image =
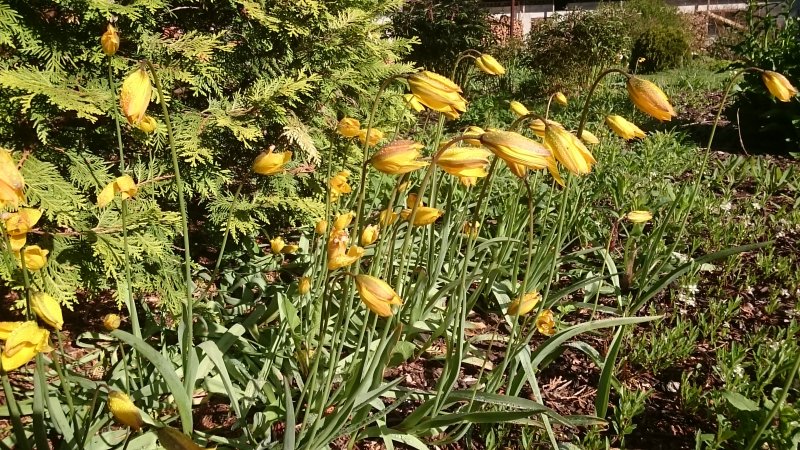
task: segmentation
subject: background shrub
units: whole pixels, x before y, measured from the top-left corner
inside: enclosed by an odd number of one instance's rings
[[[646,30],[636,38],[632,51],[630,62],[630,70],[642,73],[650,73],[682,66],[690,51],[689,35],[686,31],[678,27],[661,24]]]

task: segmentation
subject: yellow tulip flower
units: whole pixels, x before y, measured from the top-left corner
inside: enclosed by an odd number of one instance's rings
[[[374,128],[369,128],[369,137],[367,137],[368,129],[363,129],[359,130],[358,134],[358,138],[362,145],[366,143],[369,146],[373,146],[377,145],[379,141],[383,140],[383,132],[379,130]],[[370,140],[367,142],[367,138]]]
[[[644,210],[636,210],[628,213],[625,217],[631,222],[637,224],[645,223],[653,219],[652,213],[648,211]]]
[[[487,174],[486,167],[489,163],[489,156],[491,152],[482,148],[470,147],[450,147],[440,154],[436,162],[444,171],[452,175],[460,177],[485,177]]]
[[[500,76],[505,74],[505,69],[493,56],[484,53],[480,57],[476,58],[475,63],[478,68],[482,71],[490,75]]]
[[[43,321],[57,330],[61,330],[64,323],[62,311],[61,307],[58,301],[48,294],[43,292],[36,292],[31,295],[31,307],[35,314]]]
[[[149,75],[142,65],[137,70],[127,76],[123,82],[120,94],[120,104],[123,114],[131,125],[137,125],[144,117],[147,109],[151,100],[152,88]]]
[[[511,110],[516,116],[521,117],[530,114],[530,112],[524,105],[517,101],[511,101],[509,106]]]
[[[315,228],[315,233],[321,235],[326,233],[327,232],[328,222],[325,220],[320,220],[316,223]]]
[[[469,188],[476,186],[477,182],[477,177],[458,177],[459,183],[463,186]]]
[[[559,91],[554,95],[554,99],[556,102],[562,106],[566,107],[568,105],[568,101],[566,96],[561,92]]]
[[[107,29],[102,35],[100,40],[102,49],[105,54],[109,56],[113,56],[117,51],[119,47],[120,43],[120,38],[118,33],[116,29],[112,24],[108,24]]]
[[[49,331],[40,328],[35,321],[29,321],[21,323],[8,334],[0,357],[0,364],[6,372],[14,370],[28,363],[39,353],[45,353],[53,350],[48,344],[49,338]]]
[[[271,251],[273,254],[277,254],[281,253],[281,252],[285,246],[285,243],[283,238],[281,237],[277,237],[270,240],[270,245]]]
[[[42,211],[37,209],[29,208],[21,208],[18,212],[7,214],[5,218],[5,227],[9,237],[10,246],[12,251],[19,251],[26,243],[26,238],[27,234],[35,225],[42,216]]]
[[[592,166],[596,161],[584,144],[575,136],[567,131],[559,125],[547,125],[545,133],[545,142],[552,151],[556,159],[570,171],[576,174],[587,174],[591,172]]]
[[[310,277],[305,276],[300,278],[298,282],[298,292],[300,295],[304,295],[310,292],[311,286],[311,281]]]
[[[596,145],[600,143],[599,139],[592,133],[586,130],[583,130],[580,137],[583,142],[590,145]]]
[[[141,121],[137,126],[138,129],[148,134],[152,133],[156,130],[157,126],[157,121],[151,116],[145,115]]]
[[[138,431],[144,424],[140,411],[131,400],[128,395],[118,391],[111,391],[108,395],[108,406],[111,413],[115,420],[119,423]]]
[[[542,299],[541,295],[537,290],[526,294],[521,297],[516,299],[510,303],[507,312],[508,316],[524,316],[534,309]]]
[[[292,151],[278,152],[274,152],[275,147],[274,145],[269,147],[268,151],[259,154],[254,161],[252,168],[254,172],[263,175],[272,175],[281,172],[286,164],[291,160],[292,155]]]
[[[37,245],[25,247],[23,251],[24,253],[24,260],[26,269],[30,271],[37,271],[46,266],[48,250],[42,249]],[[20,259],[20,252],[14,252],[18,260]],[[20,266],[21,268],[21,261]]]
[[[637,138],[643,138],[647,135],[638,127],[624,118],[618,115],[608,115],[605,120],[606,123],[617,135],[626,140],[631,140]]]
[[[343,117],[339,122],[337,126],[337,132],[344,137],[351,138],[359,136],[360,126],[360,122],[356,119],[348,117]]]
[[[335,220],[333,226],[335,230],[343,230],[349,226],[355,217],[355,212],[350,212],[339,215]]]
[[[547,309],[539,313],[535,321],[535,325],[538,331],[543,334],[547,336],[552,336],[555,332],[555,323],[553,314],[551,310]]]
[[[670,121],[676,114],[673,108],[664,92],[655,84],[647,80],[634,76],[629,76],[626,85],[629,96],[636,107],[643,112],[660,121]]]
[[[417,226],[424,226],[432,224],[441,217],[445,212],[436,208],[422,206],[418,206],[412,225]],[[413,209],[404,209],[400,215],[404,220],[408,220]]]
[[[429,108],[442,113],[447,117],[451,119],[459,118],[461,112],[466,112],[466,101],[461,95],[462,89],[450,80],[438,74],[428,71],[422,71],[413,74],[408,77],[408,82],[412,93],[418,97],[420,102]]]
[[[515,132],[505,131],[489,131],[480,136],[481,143],[499,157],[508,163],[514,163],[523,165],[534,170],[547,168],[549,166],[555,167],[555,160],[550,150],[541,144]]]
[[[16,207],[25,200],[23,194],[24,180],[17,167],[17,164],[8,150],[0,149],[0,207],[12,206]]]
[[[399,214],[387,209],[381,211],[379,218],[379,223],[382,228],[387,228],[396,222],[398,218]]]
[[[119,328],[121,324],[121,318],[119,315],[111,313],[104,316],[103,319],[103,326],[106,331],[112,331]]]
[[[430,163],[418,159],[421,155],[420,151],[423,147],[423,145],[410,140],[396,140],[387,145],[373,155],[370,161],[373,166],[381,172],[394,175],[407,173],[426,166]]]
[[[337,201],[341,194],[348,194],[352,192],[352,189],[348,182],[348,178],[350,175],[350,171],[346,170],[340,171],[330,179],[328,184],[329,186],[332,201]]]
[[[464,141],[469,145],[475,147],[479,147],[482,145],[480,141],[480,136],[486,131],[481,128],[476,126],[470,126],[464,131],[463,136],[469,138]]]
[[[381,317],[389,317],[393,315],[391,305],[402,305],[402,301],[398,294],[385,282],[377,278],[368,275],[358,274],[355,278],[357,290],[362,301],[372,312]]]
[[[349,266],[357,261],[364,255],[364,250],[362,247],[354,245],[349,248],[346,253],[329,254],[327,268],[330,271]]]
[[[366,246],[370,245],[375,242],[378,238],[379,234],[379,227],[376,225],[369,225],[364,228],[361,235],[360,242],[362,246]]]
[[[405,102],[408,107],[414,111],[419,112],[424,111],[424,107],[417,96],[411,93],[408,93],[403,96]]]
[[[15,321],[17,322],[0,322],[0,341],[6,341],[10,335],[13,331],[25,322]]]
[[[779,73],[772,71],[764,71],[761,73],[762,79],[770,93],[782,102],[789,102],[799,91],[790,83],[786,77]]]
[[[98,194],[97,201],[98,207],[105,207],[113,200],[116,193],[120,191],[122,200],[134,197],[138,191],[138,186],[130,175],[123,175],[125,176],[118,177],[113,181],[104,187],[100,194]]]

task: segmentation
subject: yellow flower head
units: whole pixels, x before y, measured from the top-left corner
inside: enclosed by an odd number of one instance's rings
[[[477,182],[477,177],[458,177],[459,183],[463,186],[469,188],[476,186]]]
[[[381,227],[385,228],[389,227],[397,221],[399,214],[387,209],[381,211],[379,218],[379,223]]]
[[[549,166],[555,167],[555,161],[550,150],[541,144],[515,132],[505,131],[490,131],[481,135],[481,143],[499,157],[508,163],[514,163],[523,165],[534,170],[547,168]]]
[[[515,315],[523,316],[532,311],[542,299],[541,295],[537,290],[526,294],[521,297],[516,299],[509,304],[507,314],[511,316],[517,316]]]
[[[358,273],[355,277],[357,291],[362,301],[372,312],[381,317],[389,317],[393,315],[391,305],[402,305],[402,301],[398,294],[385,282],[375,277]]]
[[[281,252],[285,246],[285,243],[283,238],[281,237],[277,237],[270,240],[270,245],[271,251],[273,254],[277,254],[281,253]]]
[[[605,120],[606,123],[617,135],[626,140],[631,140],[637,138],[643,138],[647,136],[639,127],[623,118],[622,116],[616,115],[608,115]]]
[[[418,206],[415,215],[412,225],[417,226],[424,226],[432,224],[441,217],[445,212],[436,208],[422,206]],[[408,220],[413,210],[409,208],[402,211],[400,215],[404,220]]]
[[[337,126],[337,132],[344,137],[351,138],[359,136],[360,127],[360,123],[357,119],[348,117],[343,117],[339,122]]]
[[[364,228],[361,235],[360,242],[362,246],[366,246],[370,245],[375,242],[378,238],[379,234],[379,227],[376,225],[369,225]]]
[[[773,71],[762,71],[762,79],[770,93],[782,102],[789,102],[798,92],[796,88],[788,81],[788,79],[781,74]]]
[[[111,313],[112,314],[106,314],[103,318],[103,326],[106,331],[112,331],[119,328],[121,324],[121,318],[119,315]]]
[[[16,321],[18,322],[0,322],[0,341],[4,341],[8,339],[8,338],[13,331],[25,322]]]
[[[57,330],[61,330],[64,323],[61,307],[58,301],[48,294],[43,292],[36,292],[31,295],[31,307],[35,314],[44,322]]]
[[[192,441],[192,439],[178,430],[167,426],[157,429],[156,433],[160,443],[166,450],[214,450],[212,449],[204,449]]]
[[[32,229],[42,216],[42,211],[37,209],[29,208],[21,208],[19,211],[5,215],[5,227],[8,234],[12,251],[18,251],[26,244],[26,234]]]
[[[560,91],[554,94],[554,100],[559,104],[562,106],[566,107],[568,105],[568,101],[566,96],[561,92]]]
[[[634,76],[630,76],[627,80],[627,89],[629,96],[636,107],[643,112],[660,121],[670,121],[676,114],[673,108],[664,92],[655,84],[647,80]]]
[[[300,295],[304,295],[310,292],[311,286],[311,281],[310,277],[305,276],[300,278],[298,282],[298,292]]]
[[[138,186],[130,175],[123,175],[125,176],[118,177],[113,181],[107,185],[106,185],[97,198],[98,207],[105,207],[113,200],[116,193],[119,192],[123,200],[134,197],[138,191]]]
[[[113,56],[117,51],[119,47],[120,43],[120,38],[118,33],[116,29],[112,24],[108,24],[107,29],[102,35],[100,40],[102,49],[105,54],[109,56]]]
[[[120,94],[120,104],[123,114],[131,125],[138,125],[144,117],[150,102],[152,91],[152,87],[149,75],[141,65],[137,70],[130,74],[123,82]]]
[[[544,138],[546,126],[544,121],[540,119],[533,119],[529,124],[529,128],[539,137]]]
[[[352,189],[348,182],[348,177],[350,176],[350,172],[347,170],[340,171],[329,180],[329,187],[332,201],[338,200],[339,196],[343,194],[348,194],[352,192]]]
[[[119,423],[138,431],[144,424],[140,411],[126,394],[118,391],[111,391],[108,395],[108,406],[111,413],[115,420]]]
[[[328,270],[331,271],[352,265],[354,263],[363,256],[364,250],[362,247],[354,245],[349,248],[346,253],[328,253]]]
[[[476,58],[475,63],[478,68],[485,73],[491,75],[500,76],[505,74],[505,69],[495,58],[488,54],[483,53],[480,57]]]
[[[451,119],[459,118],[461,112],[466,112],[466,101],[461,95],[462,89],[450,80],[438,74],[428,71],[422,71],[413,74],[408,77],[408,82],[412,93],[418,97],[421,103],[431,109],[442,113],[447,117]]]
[[[151,116],[145,115],[141,121],[137,126],[138,129],[148,134],[152,133],[156,130],[157,126],[157,121]]]
[[[0,364],[5,371],[11,371],[23,366],[33,359],[39,353],[44,353],[52,350],[48,343],[49,339],[49,331],[40,328],[35,321],[29,321],[27,322],[22,322],[7,335],[0,359]]]
[[[486,167],[489,163],[489,156],[491,152],[482,148],[470,147],[450,147],[440,154],[436,162],[445,172],[458,177],[485,177],[487,174]]]
[[[631,222],[636,224],[645,223],[652,220],[653,215],[649,211],[643,210],[636,210],[628,213],[625,217]]]
[[[552,151],[556,159],[570,171],[576,174],[587,174],[591,172],[592,166],[596,161],[589,150],[585,146],[577,137],[567,131],[559,125],[554,125],[548,124],[545,133],[545,142]]]
[[[370,128],[369,130],[365,129],[359,130],[358,134],[358,138],[362,145],[366,143],[369,146],[374,146],[378,144],[383,138],[383,132],[379,130],[374,128]],[[366,135],[369,131],[369,136]]]
[[[10,206],[16,207],[25,200],[23,194],[24,180],[17,167],[17,164],[8,150],[0,149],[0,208]]]
[[[300,249],[299,245],[291,244],[287,244],[286,246],[285,244],[281,250],[282,255],[283,254],[294,254]]]
[[[513,113],[518,117],[524,116],[530,114],[530,112],[524,105],[517,101],[511,101],[510,104],[510,108]]]
[[[326,233],[327,232],[328,222],[325,220],[320,220],[316,223],[315,228],[315,233],[321,235]]]
[[[252,168],[254,172],[263,175],[272,175],[281,172],[286,164],[291,160],[292,155],[292,151],[278,152],[274,152],[275,145],[269,147],[268,151],[260,153],[254,161]]]
[[[23,251],[24,253],[24,258],[25,268],[30,271],[38,271],[46,265],[47,261],[47,255],[49,251],[41,248],[37,245],[25,247]],[[20,252],[16,252],[17,259],[20,260]],[[21,268],[21,260],[20,263]]]
[[[476,126],[470,126],[464,131],[463,136],[469,138],[464,141],[469,145],[475,147],[481,147],[480,136],[486,131],[481,128]]]
[[[334,230],[343,230],[349,226],[355,217],[355,212],[350,211],[350,212],[337,216],[333,224]]]
[[[538,331],[543,334],[548,336],[552,336],[555,332],[555,323],[553,314],[551,310],[547,309],[539,313],[535,321],[535,325]]]
[[[414,111],[418,112],[422,112],[424,109],[424,107],[417,96],[411,93],[408,93],[403,96],[405,102],[408,107]]]
[[[381,172],[394,175],[407,173],[427,166],[429,163],[418,159],[421,155],[420,151],[423,147],[423,145],[410,140],[396,140],[387,145],[373,155],[370,161],[373,166]]]
[[[580,137],[582,141],[586,144],[592,145],[596,145],[600,143],[599,139],[592,133],[586,130],[583,130]]]

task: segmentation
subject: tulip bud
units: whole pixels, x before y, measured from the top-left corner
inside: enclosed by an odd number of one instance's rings
[[[316,224],[315,229],[315,233],[318,234],[322,235],[326,233],[327,232],[328,222],[325,220],[319,220]]]
[[[140,123],[144,117],[151,98],[152,88],[149,75],[144,67],[140,67],[126,78],[123,82],[120,95],[120,104],[123,114],[131,125],[136,125]]]
[[[35,314],[43,321],[57,330],[61,330],[64,322],[61,307],[57,300],[48,294],[43,292],[36,292],[31,295],[31,307]]]
[[[370,161],[373,166],[381,172],[394,175],[407,173],[427,166],[428,162],[417,160],[421,156],[420,151],[423,147],[423,145],[410,140],[396,140],[387,145],[373,155]]]
[[[422,104],[433,110],[440,112],[450,119],[454,119],[459,117],[459,112],[466,112],[466,101],[461,95],[462,91],[460,87],[447,78],[435,73],[428,71],[421,71],[408,76],[408,80],[409,86],[413,94],[417,96]]]
[[[789,102],[798,92],[796,88],[788,81],[788,79],[781,74],[773,71],[762,71],[762,79],[770,93],[782,102]]]
[[[494,75],[499,76],[505,74],[505,69],[495,58],[488,54],[483,53],[480,57],[476,58],[475,62],[477,67],[484,72],[490,75]]]
[[[440,217],[444,214],[444,211],[432,207],[418,206],[415,215],[412,225],[415,226],[424,226],[432,224]],[[400,214],[404,220],[408,220],[411,215],[412,209],[404,209]]]
[[[137,126],[138,129],[148,134],[153,133],[157,127],[157,123],[155,119],[151,116],[145,115],[142,120]]]
[[[360,122],[356,119],[348,117],[344,117],[344,118],[340,120],[337,126],[337,132],[341,135],[348,138],[356,137],[359,135],[360,127]]]
[[[108,406],[111,413],[115,420],[119,423],[138,431],[144,424],[140,411],[126,394],[118,391],[111,391],[108,395]]]
[[[119,47],[120,43],[120,38],[115,27],[109,23],[106,30],[101,37],[101,47],[104,53],[109,56],[113,56],[117,51]]]
[[[360,240],[361,246],[366,246],[370,245],[375,242],[378,238],[379,230],[378,226],[374,225],[368,225],[363,231]]]
[[[651,220],[653,216],[649,211],[643,210],[636,210],[628,213],[625,217],[632,223],[637,224],[645,223]]]
[[[103,317],[103,326],[106,331],[112,331],[118,328],[121,324],[121,319],[119,315],[115,314],[108,314]]]
[[[48,250],[42,249],[37,245],[24,247],[24,258],[25,268],[30,271],[37,271],[46,266]],[[20,259],[19,252],[18,251],[16,255]]]
[[[523,296],[512,301],[508,308],[507,314],[510,316],[522,316],[527,314],[535,308],[542,298],[540,293],[536,291],[527,293]]]
[[[629,96],[636,107],[643,112],[660,121],[670,121],[676,114],[665,93],[655,84],[647,80],[634,76],[629,76],[626,85]]]
[[[600,143],[599,139],[592,133],[586,130],[583,130],[580,137],[583,142],[590,145],[596,145]]]
[[[560,91],[555,94],[554,95],[554,100],[559,104],[562,106],[566,107],[568,105],[568,101],[566,96],[561,92]]]
[[[304,295],[310,292],[311,286],[311,281],[310,277],[304,276],[305,277],[301,277],[298,283],[298,291],[300,295]]]
[[[395,291],[385,282],[375,277],[358,273],[355,277],[357,291],[363,302],[372,312],[381,317],[389,317],[394,314],[390,305],[401,305],[402,301]]]
[[[637,138],[643,138],[647,135],[638,127],[624,118],[618,115],[610,115],[606,117],[605,122],[617,135],[626,140],[631,140]]]
[[[285,246],[285,243],[282,237],[277,237],[271,240],[270,239],[270,244],[271,250],[273,254],[277,254],[281,253],[281,252]]]
[[[278,152],[273,152],[275,146],[270,146],[268,150],[258,155],[253,164],[252,168],[254,172],[263,175],[272,175],[281,172],[285,164],[287,164],[291,159],[292,155],[292,151]]]
[[[524,116],[530,114],[530,112],[524,105],[517,101],[511,101],[510,104],[510,108],[513,113],[519,117]]]

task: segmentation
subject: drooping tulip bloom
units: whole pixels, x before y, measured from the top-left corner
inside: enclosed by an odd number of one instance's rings
[[[552,151],[556,159],[570,171],[576,174],[587,174],[591,172],[592,166],[596,161],[589,150],[585,146],[577,137],[567,131],[559,125],[547,125],[545,133],[545,142]]]
[[[507,311],[508,315],[513,316],[517,315],[522,316],[526,315],[534,309],[542,299],[541,295],[538,291],[534,291],[525,294],[521,297],[516,299],[510,303]]]
[[[123,82],[120,94],[120,104],[123,114],[131,125],[138,125],[144,117],[150,102],[152,93],[152,87],[149,75],[141,65],[137,70],[127,76]]]
[[[118,391],[111,391],[108,395],[108,406],[111,413],[115,420],[119,423],[138,431],[144,424],[140,411],[131,400],[128,395]]]
[[[46,265],[47,261],[47,255],[50,251],[40,248],[38,245],[26,246],[22,252],[26,269],[30,271],[38,271]],[[20,259],[20,251],[16,253],[18,260]],[[20,268],[22,265],[20,261]]]
[[[64,323],[61,307],[57,300],[48,294],[43,292],[34,292],[31,296],[31,307],[35,314],[44,322],[57,330],[61,330]]]
[[[587,130],[583,130],[580,137],[583,142],[590,145],[596,145],[600,143],[599,139],[592,133]]]
[[[35,321],[30,321],[26,322],[22,322],[7,335],[0,357],[0,363],[6,372],[14,370],[28,363],[39,353],[45,353],[53,350],[48,344],[49,338],[49,331],[39,327]]]
[[[423,145],[410,140],[396,140],[387,145],[373,155],[370,161],[373,167],[382,172],[393,175],[404,174],[426,166],[430,163],[418,159],[421,155],[420,151],[423,147]]]
[[[123,175],[125,176],[118,177],[113,181],[107,185],[106,185],[97,198],[97,203],[98,207],[105,207],[113,200],[116,193],[119,192],[123,200],[134,197],[138,191],[138,186],[130,175]]]
[[[463,136],[466,137],[470,137],[464,141],[471,146],[476,147],[481,147],[480,136],[486,131],[481,128],[476,126],[470,126],[464,131]]]
[[[19,251],[25,245],[27,233],[34,227],[42,215],[42,210],[31,208],[22,208],[14,213],[9,213],[5,219],[5,229],[9,236],[9,240],[12,251]]]
[[[566,96],[561,92],[559,91],[554,95],[554,99],[556,102],[562,106],[566,107],[568,105],[568,101]]]
[[[543,334],[547,336],[552,336],[555,332],[555,323],[553,314],[551,310],[547,309],[540,312],[535,321],[535,325],[538,331]]]
[[[617,135],[626,140],[631,140],[637,138],[643,138],[647,136],[639,127],[623,118],[622,116],[616,115],[608,115],[605,120],[606,123]]]
[[[212,449],[205,449],[196,444],[191,438],[180,431],[166,425],[165,427],[157,429],[156,433],[160,444],[167,450],[214,450]]]
[[[340,171],[329,180],[329,186],[331,198],[332,201],[337,201],[340,195],[352,193],[352,189],[348,182],[348,178],[351,173],[347,170]]]
[[[385,282],[375,277],[358,273],[355,277],[357,291],[362,301],[372,312],[381,317],[389,317],[393,315],[391,305],[402,305],[402,301],[398,294]]]
[[[418,206],[415,215],[412,225],[417,226],[424,226],[432,224],[440,217],[444,214],[444,211],[432,207]],[[411,215],[412,209],[408,208],[403,210],[400,214],[404,220],[408,220]]]
[[[17,164],[8,150],[0,149],[0,207],[11,206],[16,207],[25,200],[23,194],[24,180],[17,167]]]
[[[529,168],[534,170],[547,168],[549,166],[555,167],[555,160],[550,150],[541,144],[515,132],[505,131],[489,131],[480,136],[481,143],[499,157],[508,163],[512,163],[521,164]]]
[[[375,242],[378,238],[379,234],[379,227],[376,225],[369,225],[363,229],[360,240],[361,246],[366,246],[370,245]]]
[[[447,117],[451,119],[459,118],[461,112],[466,112],[466,101],[461,95],[462,91],[460,87],[447,78],[435,73],[428,71],[423,71],[412,74],[408,78],[408,82],[412,93],[418,97],[420,102],[429,108],[442,113]]]
[[[359,136],[360,127],[360,123],[357,119],[348,117],[343,117],[339,122],[337,126],[337,132],[344,137],[351,138]]]
[[[475,63],[478,68],[482,71],[487,74],[496,76],[500,76],[505,74],[505,69],[495,58],[488,54],[484,53],[480,57],[476,58]]]
[[[365,129],[361,129],[358,134],[358,138],[362,145],[366,143],[369,146],[374,146],[378,144],[383,138],[383,132],[379,130],[374,128],[370,128],[369,130]],[[369,131],[369,136],[366,135]]]
[[[252,168],[254,172],[263,175],[272,175],[282,172],[284,167],[291,159],[292,155],[292,151],[278,152],[274,152],[275,146],[270,146],[268,150],[258,155],[254,161]]]
[[[512,112],[519,117],[524,116],[530,114],[530,112],[524,105],[517,101],[511,101],[509,106]]]
[[[105,54],[109,56],[113,56],[117,51],[119,47],[120,43],[120,38],[118,33],[116,29],[112,24],[108,24],[107,29],[102,35],[100,40],[102,49]]]
[[[486,167],[489,163],[489,156],[491,152],[482,148],[470,147],[450,147],[440,154],[436,162],[444,171],[452,175],[460,177],[485,177],[487,174]]]
[[[424,111],[424,107],[417,96],[411,93],[406,93],[403,97],[406,104],[409,108],[416,112],[420,112]]]
[[[382,228],[387,228],[396,222],[398,218],[399,214],[394,212],[387,209],[381,211],[379,218],[379,223]]]
[[[629,96],[636,107],[643,112],[660,121],[670,121],[676,113],[664,92],[655,84],[647,80],[634,76],[629,76],[626,85]]]
[[[762,79],[770,93],[782,102],[789,102],[798,92],[796,88],[792,85],[786,77],[779,73],[772,71],[762,71]]]
[[[335,230],[343,230],[349,226],[355,217],[355,212],[350,211],[350,212],[339,215],[335,220],[333,226]]]
[[[283,249],[285,245],[284,239],[281,237],[277,237],[270,240],[270,244],[271,252],[274,254],[280,254]]]
[[[316,223],[315,228],[315,233],[321,235],[326,233],[327,232],[328,222],[325,220],[320,220]]]

